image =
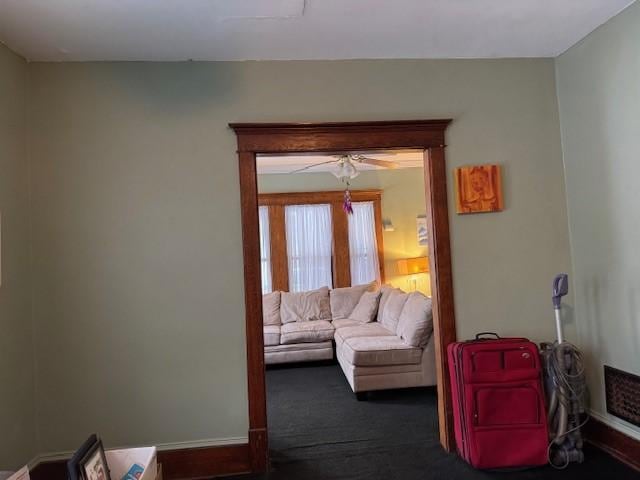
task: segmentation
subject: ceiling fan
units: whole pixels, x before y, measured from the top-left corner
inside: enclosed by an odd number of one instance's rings
[[[342,154],[340,155],[334,155],[335,159],[330,160],[309,165],[290,172],[292,174],[301,173],[309,170],[315,167],[335,163],[337,167],[331,172],[332,174],[345,183],[359,175],[360,172],[356,166],[358,164],[365,164],[377,166],[389,169],[395,169],[399,167],[398,162],[377,159],[358,154]]]

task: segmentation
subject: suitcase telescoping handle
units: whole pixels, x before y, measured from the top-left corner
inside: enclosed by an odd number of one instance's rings
[[[501,339],[501,338],[497,333],[493,332],[481,332],[477,334],[476,333],[475,339],[476,341],[480,340],[497,339]],[[487,337],[492,337],[490,338],[485,338]]]

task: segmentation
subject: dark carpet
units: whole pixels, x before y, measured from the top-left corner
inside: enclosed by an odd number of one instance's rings
[[[436,391],[432,388],[409,389],[393,391],[373,392],[367,401],[357,401],[338,365],[309,365],[272,369],[267,370],[268,413],[272,469],[267,475],[234,477],[238,479],[302,480],[327,479],[394,479],[403,480],[424,479],[443,480],[496,478],[510,480],[562,479],[566,480],[639,479],[640,475],[601,451],[591,448],[586,451],[587,459],[582,465],[575,464],[562,471],[547,467],[514,472],[483,472],[472,469],[455,455],[445,453],[439,444],[437,430]]]

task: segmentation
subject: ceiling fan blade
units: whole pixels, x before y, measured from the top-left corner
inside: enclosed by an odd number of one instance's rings
[[[399,163],[392,161],[381,160],[368,157],[358,156],[353,158],[358,162],[373,165],[378,166],[389,169],[395,169],[399,167]]]
[[[328,160],[330,161],[326,161],[309,165],[306,166],[295,170],[288,173],[291,174],[301,173],[312,168],[323,165],[331,163],[336,163],[340,161],[341,160]]]

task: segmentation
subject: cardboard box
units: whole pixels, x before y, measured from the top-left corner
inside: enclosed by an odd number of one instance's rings
[[[139,464],[145,468],[140,480],[157,480],[158,475],[157,454],[155,447],[144,447],[142,448],[135,448],[115,450],[109,450],[105,451],[107,463],[108,463],[112,480],[121,480],[123,476],[127,473],[133,464]]]

